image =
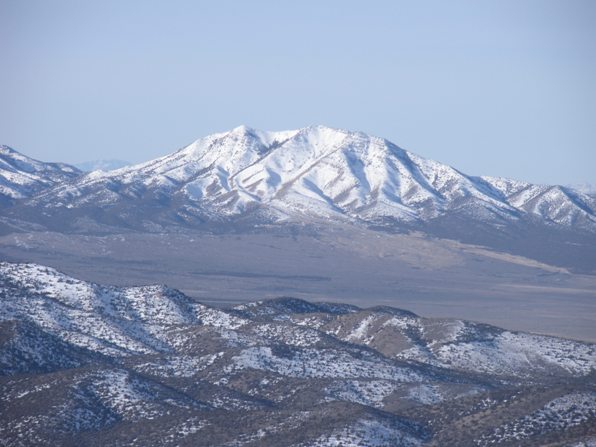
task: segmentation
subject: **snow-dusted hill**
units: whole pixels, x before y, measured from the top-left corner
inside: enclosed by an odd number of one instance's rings
[[[358,445],[366,446],[425,445],[487,446],[492,445],[576,445],[596,438],[596,347],[592,344],[510,331],[460,320],[426,319],[407,311],[386,307],[363,309],[350,305],[308,302],[289,298],[261,301],[224,309],[209,307],[164,286],[118,288],[80,281],[41,265],[0,263],[0,444],[13,445],[273,446]]]
[[[63,163],[45,163],[28,157],[7,146],[2,145],[0,148],[0,203],[13,201],[19,199],[28,198],[42,190],[50,187],[73,179],[82,174],[77,168]]]
[[[596,202],[592,197],[562,186],[542,186],[504,179],[468,176],[449,166],[417,156],[384,139],[361,133],[316,126],[285,132],[264,132],[242,126],[227,132],[207,136],[174,153],[145,163],[108,172],[93,172],[71,183],[60,185],[39,195],[27,203],[28,208],[38,208],[52,215],[67,210],[70,215],[100,218],[139,226],[144,222],[173,222],[193,225],[197,222],[243,216],[253,211],[266,220],[326,218],[377,224],[388,220],[407,223],[425,221],[452,214],[464,215],[476,221],[496,223],[530,218],[551,224],[596,231]]]

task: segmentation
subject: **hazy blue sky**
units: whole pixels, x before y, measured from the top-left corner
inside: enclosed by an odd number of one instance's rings
[[[277,130],[297,128],[316,123],[368,132],[385,137],[411,151],[452,165],[469,174],[500,175],[537,182],[568,183],[596,181],[596,1],[335,1],[126,1],[0,0],[0,142],[43,160],[77,162],[100,158],[118,158],[138,162],[168,153],[204,135],[244,124],[260,129]]]

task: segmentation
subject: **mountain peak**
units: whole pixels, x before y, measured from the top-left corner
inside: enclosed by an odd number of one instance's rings
[[[229,133],[238,134],[250,134],[252,133],[256,130],[244,124],[242,124],[232,129]]]
[[[205,138],[222,136],[253,138],[257,139],[266,146],[273,144],[282,142],[294,137],[305,136],[312,137],[317,136],[323,138],[344,138],[350,136],[357,136],[361,137],[366,135],[366,134],[328,126],[321,124],[313,124],[298,129],[277,131],[264,130],[258,129],[242,124],[225,133],[211,135]]]

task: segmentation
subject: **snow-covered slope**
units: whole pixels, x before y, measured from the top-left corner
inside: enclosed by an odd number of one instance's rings
[[[179,324],[197,322],[195,306],[179,292],[163,286],[149,286],[124,288],[106,287],[73,279],[52,269],[33,264],[18,264],[0,263],[0,288],[2,295],[0,314],[2,319],[32,320],[45,330],[62,337],[65,341],[90,350],[112,356],[134,353],[147,353],[167,349],[160,337],[164,327]]]
[[[36,197],[29,205],[57,209],[108,208],[126,218],[121,208],[132,201],[137,205],[135,219],[139,220],[140,209],[145,205],[147,218],[156,220],[159,216],[191,222],[198,219],[217,219],[242,215],[254,209],[274,220],[303,216],[343,218],[374,223],[389,219],[403,222],[424,221],[452,213],[462,213],[477,220],[516,219],[525,216],[533,216],[546,222],[596,229],[596,201],[587,195],[562,187],[539,186],[508,180],[468,176],[449,166],[417,156],[384,139],[361,133],[316,126],[285,132],[264,132],[242,126],[227,132],[207,136],[174,153],[149,162],[108,172],[93,172],[72,183],[61,185]]]
[[[0,199],[11,201],[17,199],[27,198],[44,189],[74,179],[82,173],[75,167],[61,163],[45,163],[28,157],[7,146],[2,145],[0,148]]]
[[[288,298],[249,303],[226,309],[209,308],[166,286],[112,287],[81,281],[41,265],[0,263],[0,445],[111,445],[276,446],[353,445],[372,446],[419,445],[493,445],[520,435],[527,446],[548,445],[549,439],[583,441],[596,434],[594,388],[596,349],[592,344],[508,331],[464,321],[422,318],[410,312],[388,307],[364,309],[344,304],[314,303]]]
[[[568,187],[559,186],[537,185],[507,179],[490,177],[482,177],[488,184],[502,194],[505,202],[518,210],[534,215],[565,226],[588,226],[596,221],[595,217],[596,201],[589,195]]]

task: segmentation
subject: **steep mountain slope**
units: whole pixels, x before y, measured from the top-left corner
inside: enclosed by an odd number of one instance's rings
[[[507,180],[467,176],[453,168],[408,152],[386,140],[360,133],[315,126],[287,132],[262,132],[242,126],[228,132],[207,136],[172,154],[146,163],[109,172],[93,172],[72,183],[58,186],[31,199],[25,207],[38,209],[48,216],[69,216],[70,221],[85,216],[99,222],[149,228],[156,223],[196,225],[200,222],[245,217],[252,212],[261,220],[272,221],[317,218],[347,219],[373,224],[392,222],[408,223],[431,220],[444,215],[462,213],[473,220],[498,224],[530,217],[545,223],[596,231],[596,201],[587,195],[562,187],[539,186]]]
[[[198,303],[165,286],[117,288],[80,281],[40,265],[0,263],[0,443],[11,445],[100,445],[291,446],[338,445],[388,446],[453,445],[463,446],[572,444],[596,439],[596,347],[591,344],[509,331],[459,320],[425,319],[407,311],[386,307],[363,309],[349,305],[309,302],[288,298],[255,302],[221,310]]]
[[[63,163],[45,163],[28,157],[5,145],[0,146],[0,205],[12,202],[18,199],[28,198],[42,190],[60,183],[64,183],[77,177],[82,173],[77,168]]]

